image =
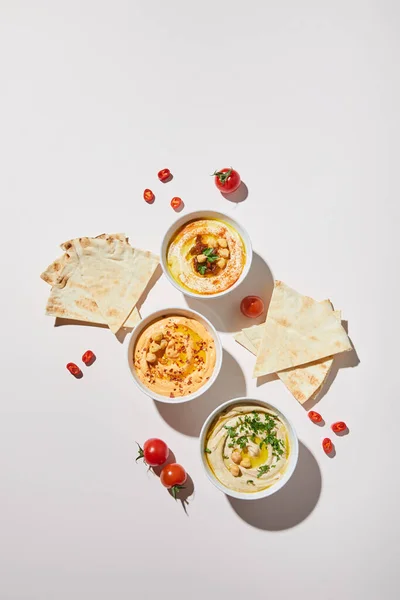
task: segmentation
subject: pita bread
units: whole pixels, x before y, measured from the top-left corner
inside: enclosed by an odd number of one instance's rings
[[[333,357],[328,357],[305,365],[278,372],[277,375],[296,399],[302,404],[317,394],[320,390],[329,373],[333,363]],[[239,339],[235,335],[235,339],[250,351],[255,350],[254,354],[257,355],[263,334],[265,324],[259,325],[244,329],[239,335]],[[341,311],[332,311],[338,321],[341,322]],[[332,310],[332,306],[328,299],[320,304],[324,304]],[[246,346],[246,337],[249,344]]]
[[[281,371],[293,367],[306,364],[351,349],[351,344],[344,329],[333,313],[332,308],[300,294],[280,281],[276,281],[254,370],[253,377],[257,377]]]
[[[58,318],[70,319],[104,325],[108,324],[101,314],[89,291],[82,283],[79,272],[75,269],[78,265],[77,256],[72,247],[71,242],[67,242],[61,246],[68,248],[67,252],[57,259],[41,274],[41,278],[53,287],[46,308],[46,314]],[[136,306],[123,324],[127,328],[134,328],[141,318]],[[102,234],[95,239],[117,239],[123,242],[128,243],[124,234]]]
[[[132,248],[125,240],[121,241],[112,236],[105,238],[91,238],[85,237],[72,240],[61,245],[71,257],[58,279],[56,286],[62,287],[66,286],[70,278],[75,275],[75,271],[79,272],[80,280],[75,282],[77,286],[81,286],[90,291],[91,300],[95,302],[103,318],[114,334],[119,330],[138,301],[158,265],[158,257],[152,253]]]

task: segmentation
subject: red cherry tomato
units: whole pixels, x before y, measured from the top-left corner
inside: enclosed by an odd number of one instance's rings
[[[161,170],[158,173],[158,177],[160,181],[165,182],[170,179],[171,174],[170,170],[166,168]]]
[[[263,313],[265,308],[263,300],[257,296],[246,296],[241,302],[240,308],[242,313],[247,317],[252,318],[257,318]]]
[[[88,366],[89,366],[93,363],[95,359],[95,355],[94,354],[91,350],[88,350],[83,354],[82,359],[83,363]]]
[[[156,438],[149,438],[144,444],[142,449],[138,443],[138,455],[136,461],[143,458],[145,463],[151,467],[160,466],[165,463],[168,457],[169,451],[168,447],[166,443],[160,439]]]
[[[215,171],[213,175],[215,176],[215,183],[218,189],[223,193],[229,194],[237,190],[240,186],[241,180],[239,173],[231,168],[224,168],[219,171]]]
[[[183,488],[184,484],[187,479],[187,474],[184,468],[180,465],[176,463],[172,463],[165,466],[162,470],[160,476],[161,483],[167,488],[171,490],[171,492],[175,498],[178,491]]]
[[[172,198],[171,203],[170,203],[172,208],[176,210],[177,209],[181,206],[182,202],[181,198],[177,197],[173,197],[175,198]]]
[[[347,428],[346,422],[340,421],[332,424],[331,428],[334,433],[340,433],[346,430]]]
[[[319,423],[322,421],[322,417],[318,412],[314,411],[309,411],[308,414],[309,418],[315,423]]]
[[[71,362],[66,365],[66,367],[70,373],[76,377],[78,377],[82,375],[82,373],[79,367],[74,363]]]
[[[328,438],[324,438],[322,442],[323,449],[327,455],[331,453],[333,449],[333,445],[332,441]]]
[[[147,203],[151,203],[154,201],[155,197],[153,192],[149,189],[145,189],[143,195],[144,198]]]

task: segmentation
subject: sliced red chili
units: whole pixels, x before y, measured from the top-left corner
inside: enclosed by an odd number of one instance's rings
[[[332,424],[331,428],[333,432],[338,433],[345,431],[347,428],[346,422],[340,421]]]
[[[322,417],[318,412],[314,411],[309,411],[308,414],[309,417],[311,421],[312,421],[315,423],[319,423],[322,421]]]
[[[69,371],[70,373],[76,377],[77,377],[83,374],[82,373],[80,369],[76,364],[71,362],[66,365],[66,367]]]
[[[171,203],[170,203],[172,208],[175,209],[179,208],[181,206],[182,202],[181,198],[177,197],[173,197],[175,198],[172,198]]]
[[[82,361],[83,361],[85,365],[89,366],[93,363],[95,359],[95,355],[94,354],[91,350],[87,350],[83,355],[82,357]]]
[[[323,442],[322,443],[323,448],[326,454],[330,454],[331,453],[333,449],[333,445],[332,441],[328,438],[324,438]]]
[[[150,203],[154,201],[155,197],[153,192],[149,189],[145,189],[143,195],[144,198],[146,202]]]
[[[168,180],[170,178],[171,174],[170,170],[166,168],[161,170],[158,173],[158,177],[160,181],[164,182]]]

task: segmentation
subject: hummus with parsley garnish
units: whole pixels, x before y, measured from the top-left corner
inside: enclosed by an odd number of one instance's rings
[[[216,361],[216,351],[213,337],[201,323],[195,320],[181,316],[170,316],[157,320],[144,329],[138,338],[134,350],[134,367],[141,382],[148,388],[158,394],[171,397],[181,397],[195,392],[209,380],[213,372]]]
[[[203,295],[212,295],[223,291],[229,288],[239,279],[244,267],[246,256],[244,244],[238,232],[231,226],[221,221],[214,219],[198,219],[185,224],[176,234],[168,247],[167,256],[168,267],[172,275],[178,283],[190,291]]]
[[[281,479],[287,467],[290,451],[288,430],[282,419],[272,410],[265,407],[254,405],[236,405],[223,412],[211,426],[206,438],[206,446],[205,450],[208,463],[216,478],[225,486],[231,490],[242,492],[257,492],[273,485]]]

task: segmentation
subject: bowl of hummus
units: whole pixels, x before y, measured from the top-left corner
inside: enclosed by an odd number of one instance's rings
[[[200,443],[201,459],[208,477],[217,488],[226,494],[236,498],[250,500],[266,497],[276,492],[284,486],[293,474],[298,458],[298,440],[294,429],[289,420],[275,406],[263,401],[243,397],[228,401],[212,412],[204,424],[200,434]]]
[[[163,239],[161,250],[161,265],[166,276],[175,287],[187,295],[195,297],[214,297],[226,294],[236,288],[243,280],[249,271],[252,259],[252,250],[250,238],[245,230],[234,219],[220,212],[204,210],[191,213],[177,220],[168,230]]]
[[[218,376],[222,361],[222,346],[218,335],[214,327],[204,316],[193,310],[176,308],[169,308],[152,313],[138,324],[132,333],[128,348],[128,359],[129,367],[135,383],[145,394],[158,401],[168,403],[178,403],[195,399],[209,389]]]

